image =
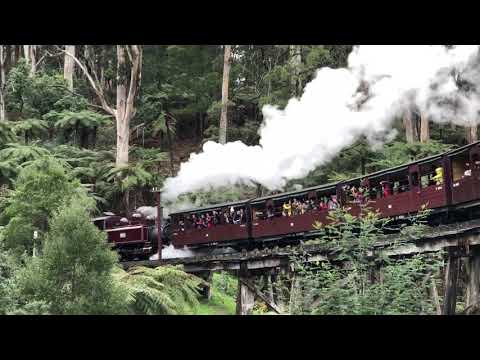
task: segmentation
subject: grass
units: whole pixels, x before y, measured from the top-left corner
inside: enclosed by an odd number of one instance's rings
[[[200,299],[200,304],[193,311],[194,315],[236,315],[236,295],[238,283],[236,278],[233,277],[226,273],[214,273],[212,281],[211,296],[210,301],[203,298]],[[276,315],[275,313],[269,312],[267,306],[262,302],[257,302],[252,315]]]

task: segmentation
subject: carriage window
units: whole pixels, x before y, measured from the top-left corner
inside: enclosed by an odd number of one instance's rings
[[[475,170],[479,170],[480,168],[480,155],[476,153],[475,153],[473,154],[472,155],[472,159],[473,169]]]
[[[471,170],[468,152],[463,152],[452,156],[451,161],[452,173],[452,177],[453,181],[458,181],[462,179],[471,174]]]
[[[444,170],[443,169],[442,162],[439,158],[437,161],[421,164],[420,167],[420,172],[421,176],[420,180],[422,188],[433,186],[437,186],[443,184],[443,175]]]
[[[418,172],[414,172],[410,174],[411,179],[411,183],[413,187],[419,186],[419,176]]]

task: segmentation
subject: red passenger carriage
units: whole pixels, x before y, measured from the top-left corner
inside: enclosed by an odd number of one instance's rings
[[[363,177],[333,184],[319,186],[288,193],[278,194],[246,201],[207,207],[199,209],[179,212],[171,214],[171,232],[170,239],[175,247],[192,246],[242,244],[276,239],[315,233],[314,222],[327,223],[328,210],[319,206],[322,199],[336,197],[341,205],[354,215],[359,215],[361,203],[368,200],[368,205],[373,211],[378,210],[382,217],[402,217],[416,213],[424,206],[436,212],[452,213],[461,208],[477,206],[480,202],[480,141],[448,152],[420,160],[404,165],[370,174]],[[222,222],[211,228],[200,229],[186,225],[186,219],[193,214],[203,215],[215,211],[223,213],[232,207],[236,210],[243,209],[246,215],[245,223],[235,224]],[[316,207],[304,213],[288,216],[282,216],[282,205],[294,199],[304,202],[313,202]],[[360,200],[352,198],[351,189],[368,189],[368,195]]]

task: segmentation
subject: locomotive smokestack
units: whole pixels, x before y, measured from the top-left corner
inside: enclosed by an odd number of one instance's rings
[[[158,236],[158,260],[162,260],[162,228],[161,230],[162,217],[161,196],[161,189],[159,188],[153,188],[153,193],[154,191],[157,195],[157,213],[156,220]]]

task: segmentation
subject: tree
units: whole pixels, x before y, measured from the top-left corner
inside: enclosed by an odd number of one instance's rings
[[[301,252],[294,260],[296,271],[296,278],[290,306],[294,314],[357,314],[385,315],[390,314],[434,314],[436,310],[434,301],[429,295],[430,282],[435,279],[442,264],[442,254],[418,255],[405,259],[390,259],[379,252],[368,254],[373,245],[382,238],[382,230],[390,220],[379,219],[377,214],[365,209],[360,217],[352,216],[341,208],[330,214],[331,223],[321,228],[316,224],[321,232],[319,239],[310,242],[320,244],[329,255],[326,262],[307,265],[302,264],[303,255]],[[424,222],[428,212],[417,215],[414,225],[401,229],[398,245],[415,235],[420,235],[425,229]]]
[[[99,113],[88,110],[84,110],[76,112],[65,110],[61,112],[51,111],[48,115],[48,119],[55,121],[55,128],[64,132],[66,139],[72,132],[74,143],[77,143],[77,138],[79,138],[78,144],[83,148],[87,147],[89,142],[88,140],[91,132],[94,136],[93,143],[95,143],[97,129],[108,122],[110,116],[103,115]]]
[[[67,82],[69,90],[73,92],[73,78],[75,67],[75,62],[72,56],[75,56],[75,45],[65,45],[65,50],[66,52],[64,60],[64,78]]]
[[[141,81],[142,59],[143,50],[141,46],[137,45],[116,45],[117,58],[116,97],[116,108],[112,107],[108,102],[104,87],[100,81],[96,69],[89,47],[85,45],[85,57],[89,67],[79,61],[77,57],[64,51],[67,54],[72,57],[87,78],[99,100],[103,109],[108,113],[114,116],[116,120],[117,137],[116,146],[116,165],[121,166],[128,165],[129,155],[130,121],[136,113],[135,101],[139,91]],[[127,54],[129,61],[129,67],[127,64]],[[130,76],[128,80],[128,72]]]
[[[37,53],[39,49],[39,45],[23,45],[24,51],[24,57],[27,63],[30,67],[30,70],[29,75],[33,77],[36,73],[38,61],[37,63]]]
[[[421,114],[421,120],[420,118],[421,124],[420,129],[420,141],[423,143],[428,142],[430,138],[430,133],[429,120],[427,115],[425,114]]]
[[[290,45],[290,52],[291,74],[291,93],[293,97],[300,96],[302,89],[302,81],[300,75],[302,63],[302,45]]]
[[[407,143],[411,143],[418,142],[419,140],[418,123],[416,115],[411,109],[406,109],[403,118],[404,128],[405,126],[406,137]]]
[[[39,301],[47,304],[49,314],[112,314],[125,313],[126,309],[125,299],[126,295],[113,279],[112,274],[113,268],[117,262],[117,255],[110,249],[106,240],[106,234],[95,227],[91,221],[85,208],[92,205],[85,202],[85,198],[77,197],[65,203],[56,211],[50,222],[50,228],[46,237],[42,255],[38,258],[31,259],[27,264],[26,268],[19,272],[18,279],[21,294],[24,302]]]
[[[6,67],[7,53],[5,48],[9,45],[0,45],[0,121],[4,121],[6,118],[5,97],[6,75]]]
[[[478,141],[477,126],[473,121],[473,124],[470,126],[465,127],[466,136],[466,140],[468,144]]]
[[[231,49],[231,45],[225,45],[224,52],[223,82],[222,85],[222,107],[220,120],[219,133],[219,140],[220,144],[225,144],[227,141],[227,136],[228,120],[227,116],[228,106],[229,77],[230,67]]]
[[[25,144],[28,144],[30,139],[34,136],[39,136],[48,133],[48,124],[45,120],[35,119],[29,118],[31,119],[26,119],[19,122],[15,123],[13,130],[16,134],[23,132]]]
[[[48,231],[48,221],[62,204],[68,199],[77,194],[84,192],[78,180],[72,178],[58,160],[48,156],[42,156],[20,170],[18,177],[15,183],[15,189],[6,200],[7,205],[3,214],[8,222],[5,228],[6,238],[6,245],[10,248],[20,248],[31,252],[33,248],[33,230],[39,231],[39,240],[42,241],[43,235]]]

